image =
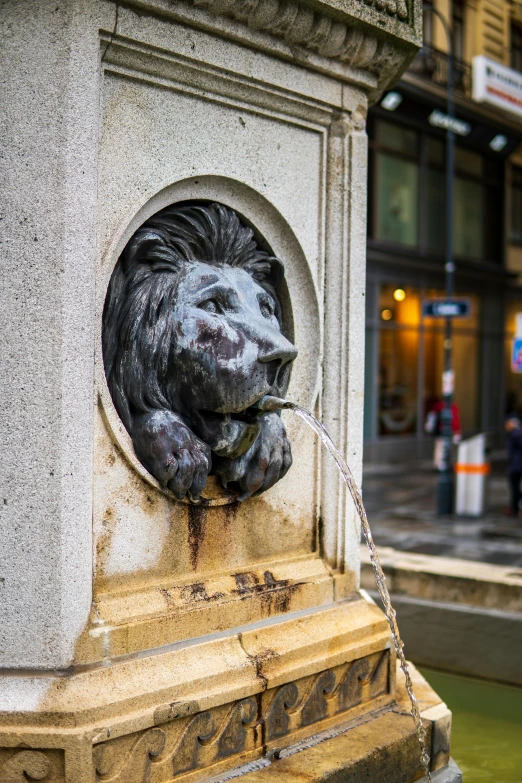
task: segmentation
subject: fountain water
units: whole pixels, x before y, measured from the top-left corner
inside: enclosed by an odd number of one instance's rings
[[[284,409],[292,410],[312,428],[333,457],[341,473],[352,498],[361,523],[363,533],[368,547],[377,585],[378,592],[390,627],[396,653],[400,662],[400,667],[405,677],[406,688],[411,704],[411,712],[421,752],[421,761],[425,772],[427,783],[431,783],[430,760],[426,745],[426,732],[423,725],[408,666],[404,653],[404,645],[400,636],[396,618],[396,613],[393,607],[364,506],[361,494],[346,461],[333,442],[328,432],[322,423],[308,411],[289,401],[266,395],[256,406],[264,411],[274,411]]]

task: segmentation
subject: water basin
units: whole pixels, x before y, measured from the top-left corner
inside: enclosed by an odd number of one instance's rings
[[[422,668],[420,670],[435,690],[453,712],[452,743],[452,755],[463,773],[463,783],[522,783],[522,689]]]

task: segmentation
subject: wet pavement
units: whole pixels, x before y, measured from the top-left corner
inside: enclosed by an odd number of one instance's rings
[[[435,512],[438,477],[430,461],[403,465],[367,465],[363,473],[363,497],[376,544],[414,553],[452,557],[520,568],[522,564],[522,518],[515,520],[504,515],[509,499],[505,462],[501,453],[492,455],[492,470],[486,481],[486,499],[484,516],[480,519],[460,517],[438,517]]]

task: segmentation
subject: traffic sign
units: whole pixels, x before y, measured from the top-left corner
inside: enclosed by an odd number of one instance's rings
[[[471,309],[470,300],[466,298],[449,300],[443,299],[427,299],[422,301],[422,315],[425,317],[448,318],[469,317]]]

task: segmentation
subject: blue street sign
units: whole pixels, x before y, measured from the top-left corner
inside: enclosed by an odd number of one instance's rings
[[[512,343],[511,366],[512,372],[517,373],[522,373],[522,338],[515,338]]]
[[[439,299],[427,299],[422,301],[422,315],[425,317],[448,318],[469,317],[471,309],[470,300],[466,298],[449,300]]]

